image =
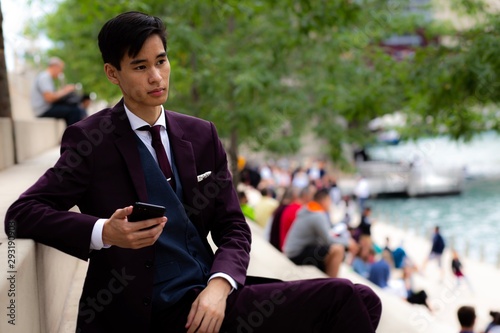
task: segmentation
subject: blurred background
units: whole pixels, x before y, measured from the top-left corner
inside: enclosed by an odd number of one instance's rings
[[[99,29],[110,17],[127,10],[139,10],[161,17],[167,23],[169,60],[172,66],[171,91],[165,108],[207,119],[215,123],[226,147],[235,183],[247,182],[251,173],[278,191],[294,182],[294,176],[304,171],[313,182],[317,169],[328,176],[327,187],[335,183],[343,196],[352,196],[359,178],[365,178],[369,188],[369,203],[376,219],[429,239],[434,225],[440,225],[445,239],[459,251],[471,258],[500,266],[500,208],[500,135],[500,2],[493,0],[293,0],[271,1],[240,0],[172,1],[167,4],[158,0],[131,1],[47,0],[1,0],[2,24],[0,62],[0,116],[16,120],[31,116],[26,103],[33,76],[44,67],[50,56],[58,56],[66,62],[64,81],[81,84],[85,92],[92,94],[93,111],[117,102],[121,92],[105,80],[96,40]]]

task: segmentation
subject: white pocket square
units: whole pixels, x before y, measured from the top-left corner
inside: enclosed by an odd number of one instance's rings
[[[197,176],[197,181],[200,182],[206,178],[211,175],[211,171],[207,171],[209,172],[206,172]]]

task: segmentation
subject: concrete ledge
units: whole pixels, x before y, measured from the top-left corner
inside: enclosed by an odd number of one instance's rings
[[[48,118],[34,118],[36,119],[15,120],[14,124],[14,128],[16,136],[16,149],[18,162],[20,163],[29,159],[35,157],[52,148],[59,146],[62,135],[66,126],[63,120]]]
[[[67,302],[68,295],[72,295],[72,288],[81,290],[81,286],[74,286],[75,272],[86,263],[47,246],[25,239],[15,239],[15,225],[13,225],[13,233],[10,241],[2,230],[0,235],[0,270],[3,276],[0,280],[0,332],[25,333],[25,332],[42,333],[62,332],[61,328],[65,327],[65,332],[73,332],[76,326],[76,309],[78,305],[79,291],[77,298],[73,297],[70,306]],[[0,172],[0,216],[4,217],[6,210],[11,203],[55,162],[58,156],[58,149],[54,149],[34,159],[31,159]],[[8,307],[11,303],[15,303],[15,325],[10,324],[6,315],[11,313]],[[6,278],[13,277],[11,281]]]
[[[18,163],[37,156],[51,148],[58,146],[63,132],[66,126],[63,120],[51,118],[35,118],[31,104],[31,98],[30,94],[32,85],[35,79],[37,72],[28,70],[19,73],[9,72],[8,77],[9,89],[12,112],[14,123],[14,129],[16,136],[16,150]]]
[[[0,281],[0,310],[1,308],[0,332],[22,333],[27,332],[37,333],[42,332],[40,329],[40,319],[38,297],[38,290],[36,267],[36,260],[35,243],[30,240],[14,240],[10,242],[2,238],[0,248],[0,266],[2,274],[2,278]],[[13,255],[15,261],[8,261],[9,254]]]
[[[0,323],[0,332],[25,333],[73,332],[75,328],[78,302],[78,298],[71,299],[73,304],[67,305],[67,299],[73,285],[73,281],[79,260],[52,248],[24,239],[9,241],[2,240],[0,247],[0,256],[2,260],[0,266],[6,277],[0,281],[0,308],[2,312]],[[10,270],[7,259],[9,253],[15,253],[15,261],[14,270]],[[71,317],[63,314],[71,310]],[[13,248],[16,252],[7,252]],[[9,309],[14,304],[15,308]]]
[[[12,122],[10,118],[6,118],[2,117],[0,120],[0,170],[3,170],[13,165],[14,163],[14,147],[12,126]]]
[[[41,332],[73,332],[76,327],[76,319],[80,294],[75,298],[68,299],[73,287],[81,292],[81,286],[74,286],[73,281],[80,261],[85,267],[86,263],[74,257],[72,257],[60,251],[42,244],[36,244],[36,266],[38,279],[40,324],[43,329]],[[73,316],[64,316],[65,312],[70,312]],[[61,330],[62,325],[66,327],[66,330]],[[68,331],[67,326],[73,326]]]

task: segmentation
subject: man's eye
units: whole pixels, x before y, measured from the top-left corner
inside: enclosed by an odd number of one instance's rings
[[[138,66],[134,69],[138,70],[142,70],[146,68],[145,66],[141,65],[142,66]]]

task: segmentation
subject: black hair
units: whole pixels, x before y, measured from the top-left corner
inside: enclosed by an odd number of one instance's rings
[[[497,325],[500,325],[500,312],[492,311],[490,311],[490,317],[491,315],[493,319],[493,323]]]
[[[475,310],[473,307],[469,306],[463,306],[458,309],[457,314],[459,322],[462,327],[471,327],[474,325],[476,317]]]
[[[135,57],[140,51],[147,38],[154,34],[159,36],[166,51],[166,29],[164,24],[160,18],[135,11],[131,11],[120,14],[112,19],[105,23],[98,35],[98,43],[104,63],[108,63],[114,66],[116,69],[121,70],[120,63],[126,53],[131,57]]]
[[[324,198],[329,197],[329,191],[326,189],[321,189],[317,190],[313,197],[313,200],[317,202],[322,201]]]

